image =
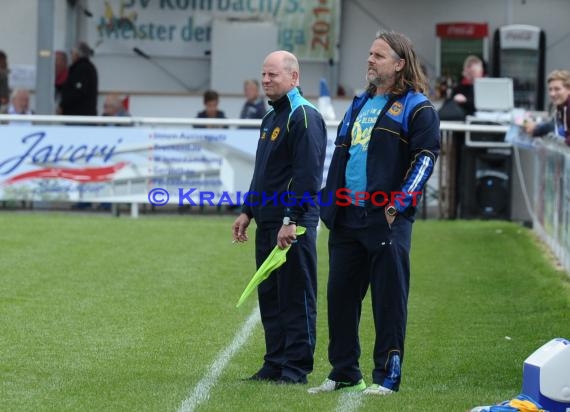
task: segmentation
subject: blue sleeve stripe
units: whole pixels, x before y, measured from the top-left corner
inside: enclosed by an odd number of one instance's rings
[[[424,155],[420,155],[413,167],[412,171],[403,188],[404,197],[403,197],[401,202],[396,202],[395,206],[398,211],[403,211],[411,205],[413,198],[413,193],[422,190],[425,183],[431,175],[434,167],[434,161],[430,156]],[[418,200],[420,196],[415,196],[416,200]]]
[[[425,155],[422,155],[419,160],[416,164],[412,176],[416,175],[415,176],[412,181],[408,190],[410,192],[422,187],[425,182],[430,175],[433,168],[433,163],[432,159]],[[419,170],[415,171],[419,168]]]

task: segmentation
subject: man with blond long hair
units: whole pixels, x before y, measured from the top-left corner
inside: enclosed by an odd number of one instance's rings
[[[342,190],[343,198],[321,204],[321,218],[329,229],[329,275],[327,295],[329,336],[329,360],[333,368],[321,386],[309,389],[310,393],[341,391],[361,391],[370,395],[389,395],[399,390],[404,350],[410,275],[409,255],[413,222],[420,193],[432,172],[439,152],[439,120],[436,110],[423,93],[427,90],[427,82],[409,38],[399,33],[379,32],[370,47],[366,70],[367,91],[355,98],[338,129],[335,147],[322,197],[327,202]],[[361,351],[358,333],[362,302],[370,286],[376,335],[374,349],[374,366],[371,385],[367,388],[358,364]]]

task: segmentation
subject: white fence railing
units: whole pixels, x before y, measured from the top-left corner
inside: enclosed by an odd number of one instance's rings
[[[66,198],[70,201],[96,200],[102,202],[131,203],[133,216],[138,215],[138,205],[147,203],[148,192],[159,180],[177,173],[182,181],[209,184],[208,188],[234,194],[247,189],[253,168],[259,120],[127,117],[92,117],[37,115],[0,115],[0,182],[0,200],[17,199],[34,201],[23,185],[9,185],[17,181],[32,181],[39,167],[43,183],[67,177],[76,182],[77,196],[54,196],[59,200]],[[570,271],[570,148],[546,141],[532,148],[535,176],[532,188],[523,188],[534,194],[534,199],[525,201],[533,209],[528,211],[536,231],[552,249],[566,269]],[[442,136],[440,157],[430,183],[431,197],[437,199],[437,218],[454,218],[456,178],[456,152],[454,132],[465,132],[472,147],[485,147],[490,145],[513,146],[503,138],[512,126],[441,121],[440,127]],[[101,176],[94,178],[104,168],[100,161],[112,150],[116,153],[121,171],[115,174],[108,186],[103,188],[94,196],[85,189],[105,181]],[[327,170],[339,121],[326,121],[328,131]],[[498,135],[495,143],[471,141],[470,134],[479,132]],[[17,163],[20,169],[18,174],[12,170]],[[218,189],[213,180],[221,182]],[[522,168],[514,158],[520,173]],[[80,179],[94,179],[91,183]]]

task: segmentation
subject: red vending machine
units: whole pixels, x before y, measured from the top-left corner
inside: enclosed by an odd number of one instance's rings
[[[487,62],[489,57],[488,32],[488,27],[487,23],[472,22],[450,22],[436,24],[436,74],[440,77],[440,81],[446,81],[448,87],[453,87],[459,82],[462,76],[463,64],[466,57],[470,55],[476,55]]]
[[[495,31],[494,38],[493,63],[493,73],[495,77],[509,77],[513,79],[515,107],[530,110],[544,110],[545,80],[545,32],[538,27],[518,24],[500,27]]]

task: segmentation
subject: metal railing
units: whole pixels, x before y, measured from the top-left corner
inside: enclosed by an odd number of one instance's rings
[[[551,248],[566,270],[570,270],[570,177],[570,149],[559,144],[555,144],[545,139],[544,143],[538,144],[538,149],[532,148],[535,162],[538,166],[533,187],[533,192],[537,194],[532,201],[526,201],[536,231]],[[476,148],[488,148],[492,147],[511,148],[512,144],[503,140],[511,125],[507,124],[484,124],[443,121],[440,124],[441,136],[441,149],[435,172],[437,184],[430,178],[429,192],[423,198],[437,199],[437,217],[444,219],[455,217],[456,197],[456,179],[457,175],[455,154],[457,150],[454,132],[465,133],[466,139],[466,146]],[[261,120],[145,117],[107,117],[36,115],[0,115],[0,124],[21,125],[82,125],[99,127],[103,125],[163,128],[174,127],[196,127],[213,126],[217,128],[254,128],[261,124]],[[325,122],[329,133],[329,141],[334,138],[340,120],[330,121]],[[490,141],[478,141],[473,138],[473,133],[497,134],[497,138]],[[544,187],[549,187],[546,179],[556,179],[556,187],[544,193]],[[138,204],[131,202],[131,216],[138,216]],[[552,176],[553,164],[560,175]],[[515,158],[515,164],[520,173],[521,167]],[[425,202],[423,213],[425,218]]]

